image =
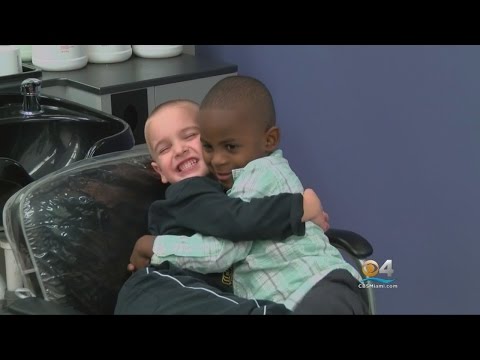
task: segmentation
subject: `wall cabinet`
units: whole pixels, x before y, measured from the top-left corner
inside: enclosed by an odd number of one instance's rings
[[[43,94],[62,98],[112,114],[126,121],[131,127],[135,138],[136,144],[141,144],[145,142],[143,130],[146,119],[153,109],[158,105],[166,101],[176,99],[188,99],[200,103],[211,87],[217,82],[223,78],[237,74],[237,72],[183,81],[109,94],[99,95],[80,89],[69,86],[49,86],[41,88]]]

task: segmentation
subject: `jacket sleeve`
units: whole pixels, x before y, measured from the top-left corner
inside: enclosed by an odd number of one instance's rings
[[[239,198],[228,197],[218,188],[209,184],[209,180],[198,179],[197,183],[190,182],[175,196],[175,205],[167,204],[172,216],[180,227],[205,235],[223,238],[231,241],[270,240],[275,239],[282,240],[292,235],[305,235],[305,225],[301,220],[303,213],[303,194],[292,194],[283,193],[277,195],[250,199],[246,201]]]

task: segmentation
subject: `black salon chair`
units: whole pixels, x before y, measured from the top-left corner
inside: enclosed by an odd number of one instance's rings
[[[8,200],[3,214],[7,238],[11,245],[23,276],[25,287],[36,296],[17,300],[7,308],[11,313],[22,314],[113,314],[118,291],[129,275],[126,269],[132,249],[137,239],[146,233],[147,225],[147,210],[153,199],[162,199],[166,188],[150,165],[151,160],[146,148],[143,144],[128,151],[118,152],[80,161],[67,168],[49,175],[23,188]],[[355,259],[368,257],[372,252],[372,247],[364,238],[352,232],[331,229],[327,232],[332,243],[350,253]]]

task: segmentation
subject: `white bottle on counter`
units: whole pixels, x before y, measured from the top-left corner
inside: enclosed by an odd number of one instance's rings
[[[88,61],[87,49],[85,45],[32,45],[32,64],[46,71],[68,71],[82,68],[87,65]]]
[[[13,45],[19,47],[21,55],[21,58],[23,62],[30,62],[32,59],[32,45]]]
[[[88,45],[88,61],[91,63],[113,63],[122,62],[128,60],[132,55],[132,49],[131,45]]]
[[[22,72],[22,63],[20,51],[19,47],[15,45],[0,45],[0,76],[3,76],[17,74]]]
[[[140,57],[147,58],[165,58],[172,57],[180,55],[183,51],[183,45],[132,45],[133,50],[134,54]]]

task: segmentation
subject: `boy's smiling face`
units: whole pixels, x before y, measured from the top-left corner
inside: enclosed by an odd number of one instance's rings
[[[278,130],[275,126],[269,129],[265,129],[265,124],[262,119],[256,118],[254,111],[247,111],[240,109],[231,110],[207,109],[202,109],[199,113],[199,121],[204,159],[212,174],[221,182],[223,186],[229,189],[233,186],[232,170],[245,167],[251,161],[265,156],[272,152],[276,146],[278,141]]]
[[[146,139],[150,147],[153,161],[152,166],[155,171],[161,175],[162,182],[167,183],[175,183],[181,180],[195,176],[204,176],[208,173],[208,169],[203,159],[202,148],[200,141],[200,132],[196,117],[198,110],[197,106],[189,105],[172,105],[152,115],[147,126]]]

